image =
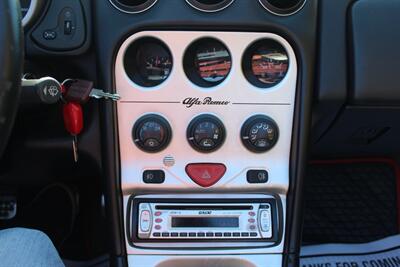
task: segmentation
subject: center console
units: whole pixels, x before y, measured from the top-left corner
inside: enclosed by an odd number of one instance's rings
[[[142,31],[127,37],[118,50],[115,60],[114,71],[116,92],[120,94],[121,100],[117,106],[118,129],[126,245],[129,263],[140,262],[149,266],[187,266],[190,262],[196,266],[211,266],[215,263],[221,266],[261,266],[266,260],[273,266],[281,266],[284,247],[284,236],[286,225],[286,201],[289,188],[289,171],[298,67],[294,50],[286,40],[277,34],[256,32],[166,31]],[[206,261],[211,265],[201,265]]]

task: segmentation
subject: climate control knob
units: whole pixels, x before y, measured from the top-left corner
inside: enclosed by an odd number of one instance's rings
[[[221,147],[225,139],[225,128],[222,122],[216,117],[212,115],[201,115],[192,120],[187,130],[187,137],[190,144],[193,148],[200,152],[208,153],[216,150]]]
[[[150,114],[142,117],[136,122],[133,128],[132,134],[134,142],[141,150],[148,152],[153,153],[161,151],[168,146],[171,139],[172,132],[168,121],[159,115],[154,114]]]
[[[241,138],[244,145],[251,151],[258,153],[262,153],[267,151],[271,149],[276,143],[278,141],[279,131],[277,124],[273,120],[267,116],[263,115],[257,115],[250,118],[246,121],[242,127],[241,132]]]

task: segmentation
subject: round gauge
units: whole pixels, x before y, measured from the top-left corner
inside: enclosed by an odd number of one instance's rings
[[[158,85],[165,81],[169,76],[171,72],[173,64],[172,56],[169,50],[164,43],[157,39],[148,37],[140,39],[131,44],[127,50],[124,59],[125,71],[132,81],[141,86],[146,87],[153,87]]]
[[[272,13],[276,15],[284,16],[288,16],[294,14],[300,10],[302,9],[302,8],[305,4],[306,0],[259,0],[259,1],[264,8]]]
[[[234,0],[186,0],[188,4],[189,4],[193,7],[201,11],[208,12],[215,12],[220,11],[224,9],[233,3]]]
[[[138,147],[144,151],[149,152],[157,152],[161,151],[169,144],[171,137],[172,133],[171,128],[168,122],[162,117],[158,115],[153,114],[147,115],[139,119],[134,125],[132,134],[134,142]]]
[[[263,88],[270,88],[280,83],[285,77],[289,68],[289,57],[284,47],[279,43],[273,40],[268,39],[259,41],[250,46],[245,53],[242,64],[243,71],[249,82],[258,87]]]
[[[33,24],[38,18],[43,10],[45,3],[45,1],[41,0],[19,0],[21,8],[22,22],[23,27],[27,28],[28,27],[32,26]]]
[[[278,139],[279,132],[277,124],[270,118],[266,116],[262,115],[258,115],[250,118],[245,122],[242,128],[241,133],[241,138],[244,145],[250,150],[254,152],[259,153],[265,152],[271,149],[276,143]]]
[[[186,52],[184,59],[184,67],[186,74],[191,81],[196,84],[203,87],[211,87],[219,84],[226,79],[230,72],[232,63],[230,52],[223,43],[215,39],[209,38],[205,38],[192,43]]]
[[[187,131],[187,136],[188,140],[192,147],[198,151],[207,153],[214,151],[221,147],[225,139],[225,128],[223,124],[217,117],[210,115],[202,115],[195,118],[190,124]]]

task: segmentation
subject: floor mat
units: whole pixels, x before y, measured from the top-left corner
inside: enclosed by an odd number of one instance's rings
[[[309,165],[306,181],[303,238],[303,244],[340,243],[364,243],[398,234],[397,181],[397,167],[390,160],[344,160],[342,161],[318,161]]]
[[[308,246],[303,247],[301,251],[300,267],[400,267],[400,235],[397,235],[374,242],[362,244],[331,244]]]

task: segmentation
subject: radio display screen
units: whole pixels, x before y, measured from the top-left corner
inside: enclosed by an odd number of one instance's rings
[[[193,228],[214,228],[235,227],[239,227],[239,218],[237,217],[173,217],[172,220],[172,227]]]

